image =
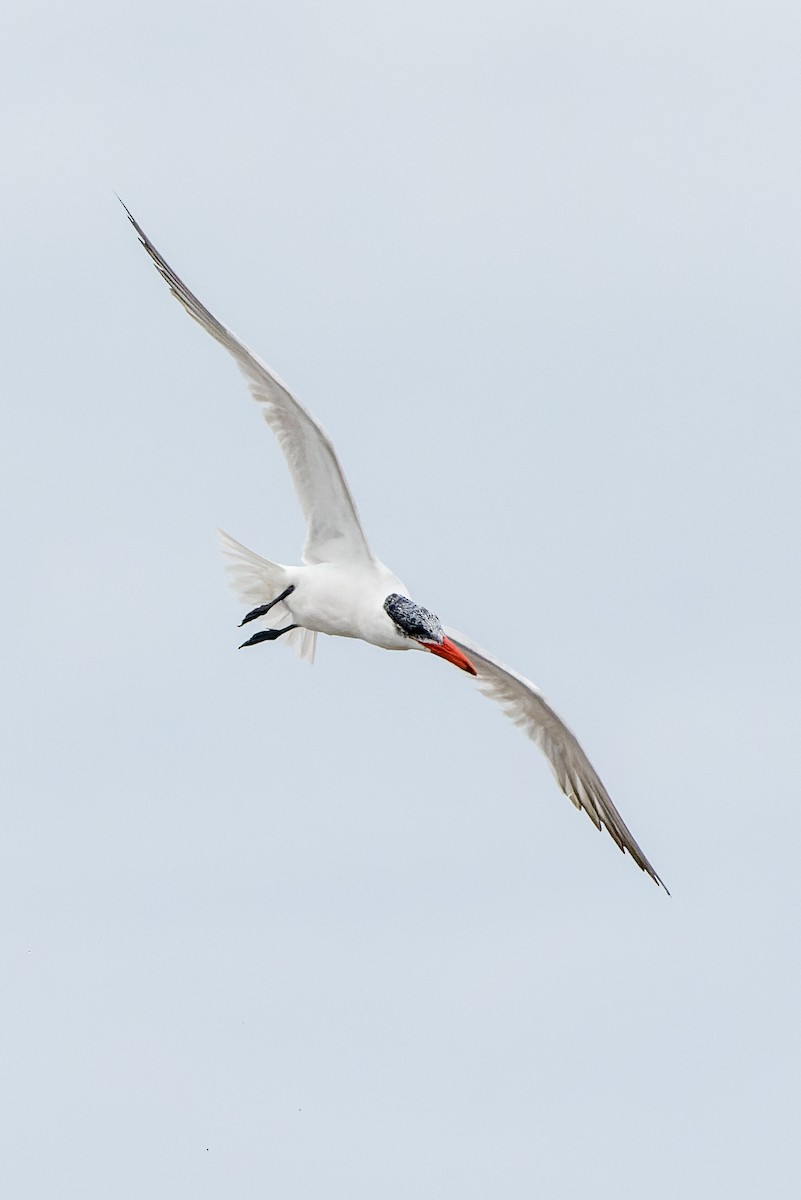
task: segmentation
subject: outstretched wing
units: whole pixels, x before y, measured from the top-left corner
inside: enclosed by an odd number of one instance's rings
[[[373,559],[359,520],[353,499],[329,438],[317,422],[267,366],[214,317],[186,286],[165,260],[123,203],[124,208],[144,247],[173,294],[193,318],[232,355],[246,379],[252,397],[263,406],[263,414],[275,435],[286,458],[307,524],[307,535],[303,552],[304,561],[311,564],[326,562],[350,562]]]
[[[446,634],[469,658],[476,668],[478,686],[487,697],[499,703],[505,714],[539,746],[548,760],[560,787],[576,807],[585,811],[599,830],[604,826],[620,849],[628,852],[638,866],[659,885],[668,890],[632,836],[575,736],[549,705],[536,687],[527,679],[508,668],[456,631],[446,629]]]

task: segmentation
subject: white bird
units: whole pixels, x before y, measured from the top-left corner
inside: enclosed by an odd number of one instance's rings
[[[453,630],[443,627],[436,616],[410,599],[405,585],[371,553],[350,491],[330,440],[319,424],[270,369],[208,311],[171,268],[123,204],[147,254],[189,315],[232,355],[284,453],[308,525],[301,566],[284,566],[265,559],[220,532],[235,591],[243,602],[252,606],[241,624],[270,616],[271,627],[254,634],[243,647],[283,637],[305,658],[313,662],[317,633],[360,639],[387,650],[423,650],[443,658],[477,678],[478,686],[538,745],[548,759],[559,786],[576,807],[585,811],[598,829],[605,827],[618,847],[659,885],[666,887],[634,839],[573,733],[552,709],[535,685]]]

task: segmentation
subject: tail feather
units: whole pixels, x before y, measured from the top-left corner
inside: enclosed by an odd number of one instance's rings
[[[278,594],[286,588],[286,571],[284,567],[266,560],[237,541],[224,531],[218,530],[222,552],[226,560],[226,567],[229,573],[231,585],[241,602],[249,604],[264,603],[273,595]]]
[[[287,588],[288,580],[287,569],[260,556],[237,541],[224,531],[218,530],[231,586],[242,603],[251,607],[267,602]],[[317,636],[316,632],[299,627],[280,640],[293,647],[301,658],[313,663]],[[283,602],[274,607],[268,615],[269,624],[275,627],[290,623],[293,615]]]
[[[291,645],[303,660],[313,664],[315,656],[317,633],[299,626],[297,629],[293,630],[282,639],[285,643]]]

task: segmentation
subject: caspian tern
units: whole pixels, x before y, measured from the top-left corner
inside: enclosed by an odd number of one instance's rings
[[[174,272],[123,203],[142,244],[172,292],[193,319],[232,355],[285,455],[308,527],[301,566],[285,566],[266,560],[221,531],[221,537],[234,588],[242,602],[252,606],[241,624],[270,617],[271,628],[263,628],[241,645],[246,647],[281,637],[312,662],[318,633],[359,639],[388,650],[424,650],[444,659],[477,678],[478,687],[542,749],[562,790],[577,808],[584,810],[598,829],[604,826],[618,847],[659,885],[667,889],[629,831],[574,734],[548,704],[534,684],[452,629],[444,628],[436,616],[410,599],[403,583],[370,550],[351,494],[331,442],[321,426],[262,361],[210,313]]]

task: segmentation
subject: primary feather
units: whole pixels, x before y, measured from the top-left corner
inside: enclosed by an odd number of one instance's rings
[[[126,212],[142,244],[172,292],[192,318],[231,354],[245,377],[252,397],[264,406],[262,411],[286,458],[307,524],[307,533],[303,554],[305,563],[372,561],[372,556],[348,486],[329,438],[321,426],[261,359],[252,352],[229,330],[211,314],[167,263],[126,207]]]
[[[446,628],[449,638],[466,653],[477,670],[477,683],[483,694],[500,705],[504,713],[536,743],[548,759],[559,786],[576,807],[584,810],[598,829],[604,826],[620,849],[628,852],[637,864],[659,885],[668,890],[629,831],[602,782],[573,733],[548,703],[532,682],[506,666],[458,632]]]

